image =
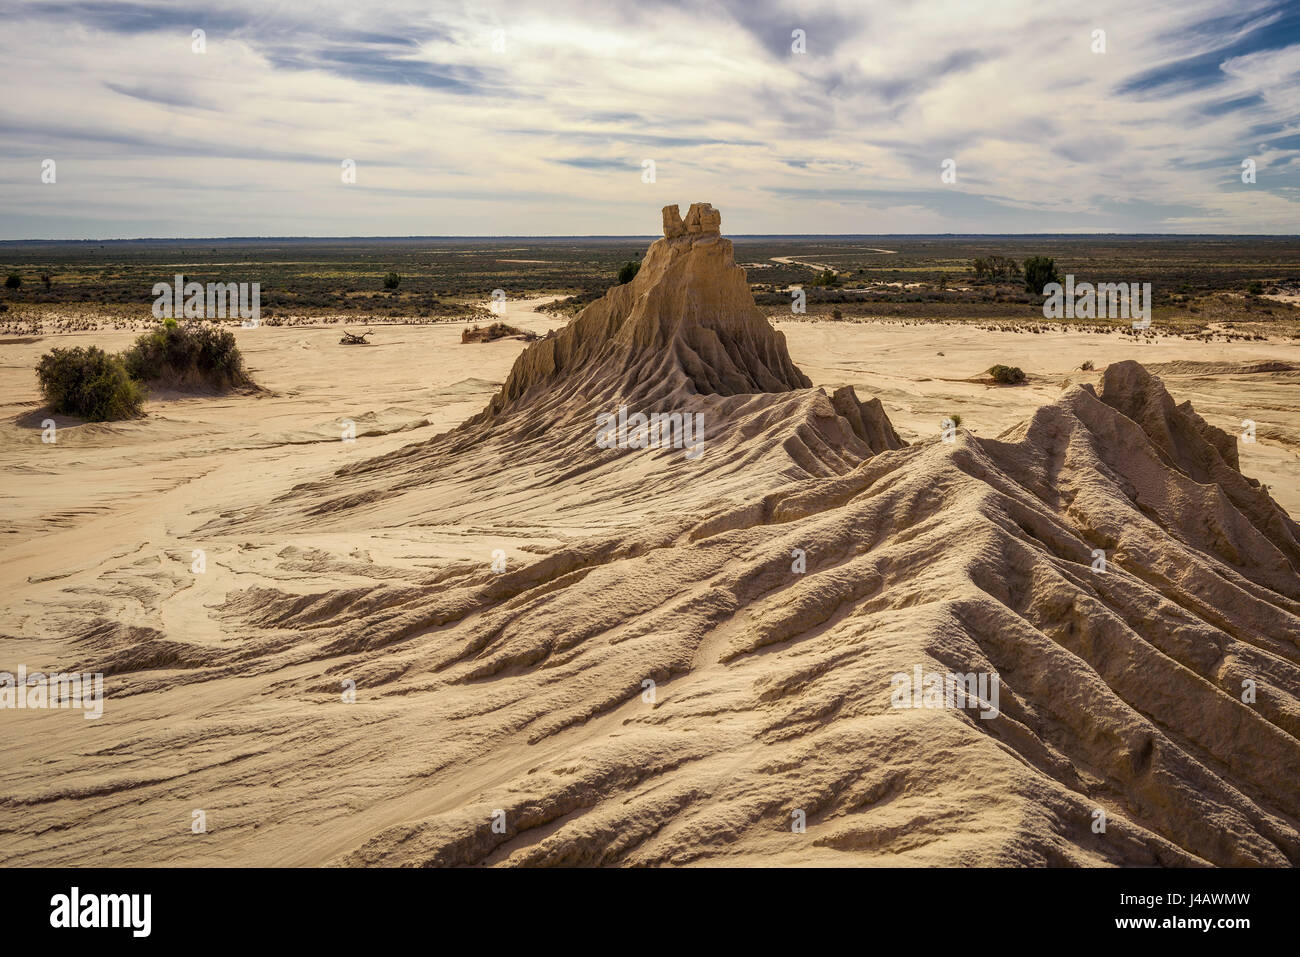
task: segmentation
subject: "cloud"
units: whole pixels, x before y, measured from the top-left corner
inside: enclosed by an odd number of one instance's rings
[[[201,99],[174,87],[129,87],[123,84],[112,82],[105,82],[105,87],[119,94],[148,102],[179,107],[199,109],[213,109],[213,107]]]
[[[1241,0],[1227,13],[1217,0],[1186,0],[1175,6],[1099,0],[1084,10],[1069,0],[921,0],[907,5],[831,0],[643,4],[637,0],[517,0],[495,12],[475,0],[305,0],[291,5],[235,0],[221,4],[0,1],[0,77],[10,91],[0,124],[0,238],[208,235],[644,234],[655,227],[659,205],[707,200],[722,208],[728,233],[1076,231],[1291,232],[1300,220],[1300,11],[1284,0]],[[60,160],[58,184],[40,183],[40,160]],[[1240,163],[1247,156],[1258,162],[1258,183],[1240,183]],[[641,160],[656,160],[657,183],[641,183]],[[356,160],[357,183],[341,182],[342,160]],[[944,160],[956,161],[957,183],[939,180]],[[206,32],[206,54],[190,50],[195,28]],[[1107,52],[1091,52],[1096,29],[1106,30]],[[791,49],[796,28],[805,32],[807,53]]]
[[[578,157],[574,158],[563,158],[554,160],[554,162],[580,169],[589,170],[604,170],[629,169],[639,165],[620,160],[612,160],[590,157]]]

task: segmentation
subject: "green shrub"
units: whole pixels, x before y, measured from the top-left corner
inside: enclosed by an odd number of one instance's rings
[[[1041,296],[1046,285],[1053,282],[1059,282],[1059,277],[1056,272],[1053,258],[1034,256],[1024,260],[1023,266],[1027,290]]]
[[[626,261],[620,268],[618,274],[618,283],[621,285],[632,281],[638,273],[641,265],[639,261]]]
[[[994,381],[1000,384],[1020,384],[1026,381],[1026,375],[1020,368],[998,364],[991,367],[988,371]]]
[[[172,321],[142,335],[123,355],[126,371],[135,379],[174,388],[201,388],[221,390],[252,384],[243,367],[243,361],[232,332],[221,327],[198,323],[179,325]]]
[[[10,273],[5,280],[5,287],[9,289],[17,289],[21,287],[22,281],[21,276],[17,273]]]
[[[1247,286],[1247,294],[1253,296],[1258,296],[1262,294],[1264,290],[1262,282],[1258,280],[1251,280]]]
[[[102,421],[126,419],[140,415],[145,393],[143,388],[130,377],[122,361],[92,345],[87,348],[55,349],[41,357],[36,370],[39,386],[43,395],[56,413],[72,415],[91,421]]]
[[[401,279],[400,275],[395,272],[389,272],[384,278],[383,282],[385,289],[394,290],[400,285]]]

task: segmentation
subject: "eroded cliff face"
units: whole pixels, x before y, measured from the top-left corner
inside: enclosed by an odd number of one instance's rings
[[[561,331],[524,351],[487,413],[493,416],[534,389],[550,390],[559,378],[573,378],[586,393],[602,394],[621,389],[628,398],[667,398],[677,393],[731,395],[804,389],[812,385],[790,359],[783,336],[772,328],[755,304],[743,269],[735,264],[732,243],[720,235],[720,213],[705,203],[695,203],[683,221],[676,205],[663,208],[664,237],[652,244],[632,282],[612,288]]]

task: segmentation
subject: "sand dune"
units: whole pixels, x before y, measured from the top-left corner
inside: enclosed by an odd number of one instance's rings
[[[1263,485],[1242,473],[1246,447],[1165,387],[1164,377],[1223,399],[1214,382],[1257,379],[1255,408],[1268,408],[1300,361],[1294,346],[1272,358],[1160,353],[1161,366],[1116,358],[1096,374],[1038,378],[1019,392],[948,382],[938,394],[897,360],[833,358],[810,376],[793,357],[826,328],[772,327],[755,306],[715,211],[700,203],[682,220],[673,206],[638,275],[538,342],[473,344],[478,359],[387,365],[343,349],[367,378],[317,395],[292,395],[294,375],[270,362],[316,331],[257,330],[249,362],[266,395],[178,403],[140,423],[70,428],[58,448],[31,452],[31,425],[8,425],[28,446],[0,462],[23,477],[8,523],[4,662],[105,672],[110,696],[98,722],[59,712],[13,712],[0,793],[6,863],[405,864],[1296,865],[1300,856],[1300,529]],[[917,672],[997,675],[1001,697],[957,707],[896,707],[893,678]],[[600,417],[624,409],[701,422],[692,446],[599,448]],[[941,437],[937,420],[966,394],[1001,407],[970,429]],[[420,330],[430,357],[452,348],[459,330]],[[93,502],[76,492],[93,472],[112,492]],[[1279,474],[1295,455],[1264,428]],[[329,436],[344,414],[358,424],[355,444]],[[294,359],[311,364],[334,331]],[[207,572],[191,572],[193,548],[205,549]],[[189,830],[196,809],[208,814],[207,833]]]

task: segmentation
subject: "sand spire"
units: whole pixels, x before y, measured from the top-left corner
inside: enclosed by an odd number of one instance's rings
[[[603,298],[589,305],[568,327],[524,351],[488,412],[493,416],[527,393],[555,389],[560,379],[600,394],[615,386],[634,396],[707,393],[725,395],[805,389],[812,384],[791,360],[782,334],[773,329],[754,302],[744,269],[735,264],[732,243],[720,235],[721,214],[706,203],[694,203],[683,220],[675,204],[662,209],[664,236],[651,245],[634,280],[610,289]]]

